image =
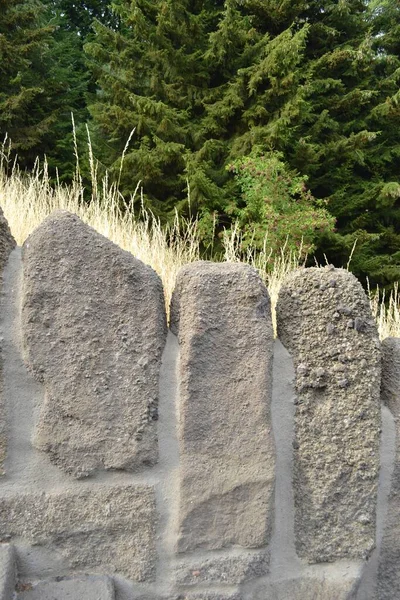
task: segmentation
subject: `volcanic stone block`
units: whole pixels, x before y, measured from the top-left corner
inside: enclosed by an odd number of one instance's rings
[[[158,456],[156,428],[159,374],[162,352],[166,337],[166,320],[162,284],[153,270],[96,232],[70,213],[59,211],[49,217],[28,239],[23,248],[24,281],[22,319],[27,360],[37,379],[44,382],[46,394],[35,436],[35,446],[48,453],[51,460],[65,471],[77,477],[86,476],[99,469],[122,469],[130,471],[156,464]]]
[[[391,486],[388,502],[388,508],[381,545],[378,568],[378,600],[394,600],[400,597],[400,571],[399,567],[400,559],[400,338],[386,338],[382,343],[382,384],[381,388],[382,400],[392,412],[396,428],[396,448],[394,469],[392,477]]]
[[[199,548],[217,549],[235,545],[251,548],[268,544],[272,522],[275,456],[270,417],[273,337],[269,297],[266,288],[254,270],[243,264],[219,264],[200,262],[185,266],[179,273],[171,308],[171,320],[173,331],[178,331],[180,348],[179,383],[180,392],[178,433],[180,449],[178,552]]]
[[[18,600],[76,600],[80,599],[85,600],[115,600],[115,595],[113,582],[108,576],[82,576],[77,578],[52,581],[46,581],[40,582],[17,596]]]
[[[277,307],[278,336],[292,355],[296,372],[297,401],[295,418],[294,453],[295,541],[298,555],[311,563],[328,562],[344,558],[366,558],[374,547],[379,463],[380,420],[380,344],[376,327],[370,311],[369,302],[359,282],[347,271],[329,266],[299,270],[288,276],[281,289]]]
[[[217,557],[210,557],[206,559],[197,559],[193,558],[189,561],[184,561],[176,568],[175,575],[176,583],[179,585],[191,586],[202,584],[212,585],[219,584],[237,585],[265,575],[269,572],[269,554],[265,552],[258,552],[248,553],[244,552],[237,556]]]
[[[16,582],[16,565],[14,549],[11,545],[3,543],[0,546],[0,600],[12,600]]]
[[[16,245],[16,241],[12,235],[7,221],[4,215],[3,211],[0,206],[0,271],[2,271],[9,258],[9,255],[13,249]]]
[[[16,243],[12,235],[7,221],[4,216],[2,209],[0,207],[0,276],[8,260],[10,253],[16,245]],[[4,398],[3,389],[3,377],[2,373],[3,357],[4,356],[0,355],[0,475],[4,475],[4,462],[6,454],[6,419]]]
[[[110,574],[118,573],[136,581],[153,581],[155,574],[156,551],[155,546],[155,527],[157,519],[154,490],[148,486],[106,487],[98,486],[76,492],[70,491],[54,493],[19,494],[0,498],[0,529],[2,537],[11,540],[15,538],[23,539],[27,543],[45,548],[58,553],[67,560],[71,568],[78,569],[98,568]]]
[[[241,594],[238,592],[229,592],[206,590],[195,592],[189,592],[179,593],[168,598],[168,600],[243,600]]]
[[[331,580],[327,579],[321,580],[309,577],[284,580],[267,583],[263,583],[252,593],[252,600],[355,600],[356,596],[356,592],[359,585],[359,579],[345,578]]]

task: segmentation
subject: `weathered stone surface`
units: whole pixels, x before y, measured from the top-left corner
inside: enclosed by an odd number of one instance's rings
[[[212,557],[200,560],[193,559],[181,562],[175,571],[175,580],[178,585],[220,584],[236,585],[267,574],[269,569],[269,554],[265,552],[260,553],[245,553],[236,556],[218,557]]]
[[[133,470],[156,463],[158,454],[156,430],[159,368],[166,337],[166,325],[163,292],[160,279],[153,270],[97,233],[73,215],[64,211],[58,211],[49,217],[28,239],[23,248],[24,282],[22,318],[27,360],[37,379],[44,382],[46,395],[35,437],[35,446],[49,454],[50,459],[65,471],[82,478],[99,469],[118,469]]]
[[[172,331],[178,331],[180,348],[179,385],[180,392],[178,433],[180,449],[180,494],[178,552],[201,548],[215,549],[236,545],[244,547],[261,547],[268,543],[273,514],[273,497],[275,457],[270,415],[273,334],[272,329],[269,298],[266,288],[254,270],[243,264],[220,264],[201,262],[185,266],[179,273],[171,307]]]
[[[5,265],[12,250],[16,245],[16,241],[12,235],[7,221],[4,215],[3,211],[0,206],[0,271],[2,271]]]
[[[13,546],[2,542],[0,545],[0,600],[12,600],[16,581],[16,564],[14,550]]]
[[[148,594],[135,596],[135,600],[243,600],[242,595],[237,591],[228,591],[203,590],[199,591],[180,591],[175,594],[164,596],[155,596],[154,594],[146,595]]]
[[[3,356],[1,348],[0,351],[0,475],[4,475],[4,461],[6,456],[7,436],[7,431],[5,405],[3,394]],[[4,216],[2,209],[0,207],[0,282],[1,280],[1,274],[8,260],[10,253],[16,245],[16,243],[10,231],[8,223]]]
[[[167,600],[242,600],[242,595],[238,592],[231,592],[211,591],[203,590],[205,591],[193,592],[185,592],[174,595]]]
[[[388,501],[388,508],[381,545],[378,566],[377,596],[378,600],[395,600],[400,598],[400,469],[400,338],[386,338],[382,343],[382,381],[381,390],[382,400],[392,412],[396,428],[396,442],[395,461],[391,484],[391,489]]]
[[[112,580],[106,576],[83,576],[70,579],[40,582],[32,587],[26,586],[25,591],[21,591],[17,596],[17,600],[115,600],[114,586]]]
[[[157,518],[153,488],[146,486],[102,487],[98,486],[76,492],[21,494],[0,498],[0,530],[3,539],[22,538],[25,542],[44,547],[58,553],[66,559],[72,568],[80,569],[97,568],[109,574],[118,573],[136,581],[150,581],[154,579],[156,555],[155,544],[155,529]]]
[[[342,558],[366,558],[374,547],[379,463],[380,419],[380,343],[367,298],[360,284],[348,271],[330,267],[303,269],[295,272],[286,279],[280,293],[277,308],[278,336],[293,356],[296,373],[297,402],[295,420],[294,457],[295,535],[298,555],[310,562],[327,562]]]
[[[354,579],[324,580],[313,578],[304,577],[304,578],[264,583],[257,588],[252,595],[252,600],[355,600],[359,581]]]

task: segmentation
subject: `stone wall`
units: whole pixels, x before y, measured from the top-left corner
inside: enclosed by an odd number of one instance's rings
[[[288,277],[282,288],[277,308],[278,340],[273,339],[270,301],[266,288],[254,270],[244,264],[199,262],[183,267],[178,277],[167,324],[161,280],[151,269],[66,212],[56,212],[27,239],[22,249],[16,248],[4,217],[0,214],[0,259],[3,275],[0,315],[1,343],[0,416],[0,600],[364,600],[400,598],[399,473],[399,450],[395,448],[400,406],[400,340],[386,340],[381,347],[367,299],[359,283],[346,271],[330,267],[299,270]]]

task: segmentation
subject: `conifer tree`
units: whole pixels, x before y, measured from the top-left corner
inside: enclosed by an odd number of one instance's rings
[[[95,40],[85,47],[101,90],[89,108],[100,133],[106,138],[108,159],[118,171],[118,159],[131,130],[136,127],[132,145],[125,158],[124,191],[133,190],[140,179],[153,209],[165,216],[175,206],[185,204],[189,189],[192,207],[205,215],[216,210],[223,215],[229,208],[233,184],[225,167],[231,160],[250,151],[253,145],[265,140],[267,132],[272,138],[289,126],[298,109],[297,89],[301,75],[297,76],[295,70],[301,60],[308,27],[292,27],[293,5],[288,5],[286,19],[280,10],[275,16],[274,8],[283,3],[250,1],[243,3],[236,0],[210,1],[135,0],[131,2],[119,0],[115,9],[121,21],[121,29],[117,32],[97,23]]]
[[[4,139],[6,133],[12,142],[12,146],[18,153],[22,160],[33,161],[38,148],[56,120],[56,114],[51,90],[52,84],[47,75],[50,57],[50,49],[52,41],[52,27],[45,25],[42,19],[45,7],[37,0],[1,0],[0,7],[0,138]]]
[[[340,265],[346,264],[352,248],[356,242],[351,265],[355,273],[363,279],[368,275],[372,283],[385,285],[400,278],[400,257],[396,248],[400,240],[395,232],[399,225],[399,198],[398,151],[399,143],[398,112],[395,99],[398,91],[398,60],[386,36],[393,40],[392,33],[399,22],[399,11],[393,11],[395,3],[388,0],[387,4],[380,2],[377,12],[371,4],[357,1],[324,3],[324,9],[317,3],[309,9],[320,15],[310,27],[309,42],[307,46],[308,74],[304,97],[308,110],[288,139],[284,152],[291,165],[309,177],[309,184],[314,196],[326,199],[329,211],[337,218],[337,234],[321,240],[321,251]]]
[[[141,180],[149,205],[166,218],[174,207],[187,211],[188,191],[192,210],[199,212],[205,234],[216,213],[222,226],[247,209],[237,180],[226,167],[254,151],[279,153],[288,170],[306,178],[311,196],[320,199],[337,220],[337,232],[326,234],[319,242],[321,250],[340,265],[347,262],[353,243],[358,240],[352,266],[358,275],[369,274],[374,282],[387,283],[399,278],[399,258],[396,253],[399,203],[398,48],[399,7],[396,0],[334,0],[320,1],[243,0],[116,0],[113,6],[121,24],[119,30],[96,23],[94,40],[86,48],[99,88],[89,107],[100,142],[101,158],[118,173],[120,157],[132,128],[137,127],[126,156],[126,168],[122,176],[124,194],[129,195]]]
[[[89,107],[99,132],[106,140],[105,151],[99,156],[119,171],[119,161],[125,144],[131,132],[135,127],[135,134],[125,157],[125,168],[122,179],[124,193],[131,193],[140,179],[155,213],[167,215],[186,194],[185,157],[199,143],[197,123],[202,112],[201,101],[208,88],[209,78],[202,56],[205,49],[207,24],[213,21],[215,12],[214,2],[189,2],[185,0],[135,0],[131,2],[119,1],[114,7],[121,23],[118,32],[96,21],[94,27],[97,35],[94,41],[86,45],[86,51],[100,89]]]

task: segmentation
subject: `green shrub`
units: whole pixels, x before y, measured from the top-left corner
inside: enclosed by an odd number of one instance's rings
[[[231,210],[236,217],[243,232],[243,250],[250,244],[259,248],[263,246],[267,234],[269,246],[276,255],[285,244],[288,251],[310,253],[314,251],[319,236],[334,231],[335,219],[324,207],[324,201],[315,199],[307,188],[307,178],[290,169],[283,161],[283,155],[275,151],[262,154],[256,152],[229,165],[228,169],[236,175],[242,194],[242,206]]]

